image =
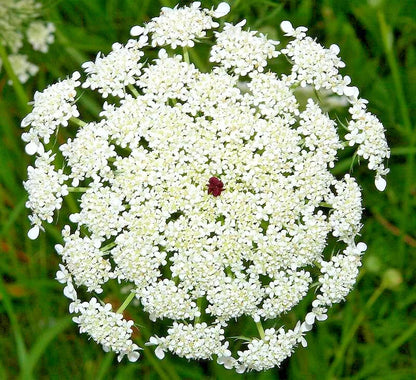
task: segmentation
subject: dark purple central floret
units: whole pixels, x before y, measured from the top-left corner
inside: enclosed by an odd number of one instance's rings
[[[208,188],[208,194],[212,194],[215,197],[219,196],[224,189],[224,185],[223,182],[216,177],[212,177],[209,179],[209,183],[207,184]]]

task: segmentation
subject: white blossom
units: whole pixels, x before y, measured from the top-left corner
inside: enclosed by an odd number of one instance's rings
[[[136,361],[138,347],[131,338],[133,322],[112,311],[111,304],[102,305],[93,297],[86,303],[77,294],[104,293],[118,285],[131,291],[124,305],[133,316],[138,309],[147,314],[151,323],[164,322],[145,344],[155,346],[155,355],[161,360],[167,352],[189,359],[212,359],[237,372],[265,370],[280,365],[298,345],[307,346],[305,335],[317,321],[327,320],[330,305],[344,300],[354,285],[366,244],[358,240],[362,214],[362,193],[353,174],[334,175],[339,152],[347,145],[357,146],[356,154],[368,161],[368,168],[376,171],[376,187],[382,190],[386,186],[384,160],[390,157],[382,125],[366,108],[366,100],[358,98],[359,92],[339,70],[344,66],[334,45],[327,49],[306,35],[306,27],[294,27],[287,20],[280,25],[290,41],[282,51],[293,65],[286,76],[268,70],[269,60],[282,60],[277,42],[244,27],[244,23],[219,25],[213,18],[224,16],[230,8],[224,3],[211,10],[201,9],[199,2],[186,7],[163,8],[160,16],[130,30],[135,38],[124,44],[114,44],[111,52],[83,65],[88,76],[81,85],[107,98],[97,118],[88,117],[88,123],[78,119],[76,89],[81,83],[79,73],[35,95],[33,110],[21,124],[30,127],[23,135],[27,152],[38,156],[34,166],[28,168],[29,180],[24,184],[30,196],[27,205],[32,211],[29,236],[36,239],[45,221],[51,223],[69,190],[78,197],[63,233],[63,242],[55,247],[62,260],[56,279],[65,285],[64,291],[79,327],[105,348]],[[192,61],[191,47],[210,38],[212,70],[201,71]],[[284,328],[275,328],[290,311],[310,298],[315,296],[301,320]],[[327,112],[328,106],[319,96],[335,98],[338,107],[350,103],[349,114],[345,123]],[[257,327],[259,336],[235,337],[240,320]],[[72,137],[50,141],[60,125],[65,126],[71,121],[76,128],[67,131]],[[53,146],[45,153],[44,144]],[[169,49],[184,48],[181,53]]]
[[[31,23],[26,31],[27,38],[30,44],[32,45],[33,49],[45,53],[48,51],[49,45],[54,42],[54,37],[55,27],[53,23],[49,22],[45,23],[39,21],[35,21]]]
[[[23,134],[22,139],[26,142],[30,143],[32,142],[37,143],[41,140],[48,145],[51,136],[55,131],[57,127],[61,125],[66,127],[70,118],[79,116],[79,112],[74,102],[77,94],[75,88],[80,85],[80,73],[74,72],[70,78],[52,85],[42,92],[36,92],[34,96],[33,105],[33,110],[22,120],[21,125],[23,127],[31,126],[30,131]]]
[[[304,33],[308,30],[302,27],[289,31],[290,28],[286,28],[286,23],[282,29],[289,32],[285,34],[295,38],[281,52],[288,56],[293,63],[291,75],[292,84],[298,84],[303,87],[309,85],[313,85],[316,90],[325,89],[329,89],[338,94],[343,95],[345,89],[350,82],[350,77],[343,77],[338,73],[338,69],[345,67],[344,62],[337,56],[340,50],[337,45],[331,45],[329,49],[325,48]]]
[[[24,188],[28,191],[29,197],[25,207],[30,208],[33,214],[32,223],[36,225],[40,226],[42,221],[46,221],[52,223],[55,210],[59,210],[61,208],[63,197],[68,194],[67,185],[65,184],[66,176],[61,169],[56,170],[53,163],[55,157],[50,150],[36,159],[34,167],[28,166],[28,179],[24,183]]]
[[[390,157],[390,151],[384,135],[385,129],[377,117],[366,110],[366,101],[363,99],[353,99],[349,111],[352,117],[347,127],[349,132],[345,137],[349,142],[349,146],[358,145],[357,154],[368,161],[368,169],[376,171],[376,188],[381,191],[385,190],[386,183],[382,176],[386,175],[389,170],[385,168],[384,161]]]
[[[254,370],[258,371],[265,370],[278,366],[285,359],[290,356],[294,350],[294,348],[299,342],[303,342],[303,332],[299,327],[293,330],[289,330],[286,332],[283,328],[277,331],[273,328],[265,330],[265,335],[263,339],[253,339],[248,345],[246,350],[237,352],[239,356],[238,361],[243,370]]]
[[[103,257],[104,253],[100,249],[101,244],[100,239],[96,239],[88,237],[80,237],[79,230],[71,235],[68,225],[63,229],[64,245],[55,245],[56,252],[61,255],[67,269],[72,275],[73,280],[77,286],[85,285],[88,291],[94,291],[97,293],[102,293],[102,284],[106,283],[109,279],[114,277],[111,269],[111,265],[109,261]]]
[[[98,302],[96,298],[92,298],[89,302],[83,302],[78,306],[76,311],[80,315],[73,317],[73,321],[79,325],[80,333],[87,333],[93,340],[102,345],[105,351],[112,351],[118,354],[118,361],[122,360],[123,356],[127,355],[128,359],[133,362],[137,361],[140,355],[138,351],[139,347],[131,340],[132,329],[134,322],[131,320],[125,320],[122,314],[113,312],[111,304],[108,303],[103,306]]]
[[[269,40],[266,36],[260,33],[257,37],[257,31],[245,31],[241,28],[246,22],[242,22],[236,25],[226,23],[222,32],[215,32],[216,36],[216,43],[211,50],[210,61],[219,63],[228,69],[231,68],[238,74],[245,75],[255,70],[262,72],[267,64],[267,60],[278,56],[279,52],[274,47],[280,43],[277,41]]]
[[[103,98],[107,98],[109,94],[123,98],[125,96],[126,86],[136,84],[137,80],[141,73],[142,64],[139,62],[144,53],[141,49],[147,45],[147,38],[143,36],[138,41],[134,40],[129,40],[125,46],[119,43],[113,43],[112,50],[107,56],[103,56],[99,52],[96,58],[95,62],[90,61],[82,64],[82,67],[88,75],[86,81],[81,85],[85,88],[90,87],[92,90],[97,89],[102,94]]]
[[[318,295],[317,299],[322,306],[330,306],[334,303],[338,303],[344,300],[344,299],[351,290],[355,283],[358,273],[358,269],[361,265],[360,257],[356,255],[346,254],[340,254],[332,257],[329,262],[323,261],[321,263],[321,270],[322,276],[318,279],[321,285],[319,289],[321,294]]]
[[[188,7],[177,8],[178,6],[172,9],[167,7],[162,8],[160,16],[153,18],[139,33],[137,28],[133,29],[132,34],[136,35],[144,33],[149,33],[152,37],[152,46],[159,46],[170,45],[174,50],[177,46],[186,47],[194,47],[195,41],[206,36],[206,31],[218,27],[218,23],[212,20],[212,16],[216,18],[221,17],[227,14],[229,10],[228,4],[224,3],[220,3],[216,11],[210,11],[206,9],[200,9],[201,2],[194,2]]]
[[[5,48],[8,54],[8,59],[11,66],[18,79],[21,83],[25,83],[30,77],[35,75],[38,71],[38,66],[28,61],[28,56],[21,51],[25,41],[25,36],[34,49],[46,54],[48,49],[48,45],[54,42],[53,32],[56,30],[52,22],[44,22],[39,19],[41,14],[40,9],[43,5],[35,0],[0,0],[0,42]],[[12,80],[8,80],[8,84],[12,85]],[[2,62],[0,58],[0,71],[2,66]]]
[[[8,56],[10,64],[12,67],[14,72],[18,78],[21,83],[25,83],[30,77],[35,75],[39,69],[36,65],[28,61],[27,55],[23,54],[12,54]],[[11,80],[9,80],[9,84],[11,84]]]
[[[162,338],[156,337],[151,337],[149,341],[150,345],[157,345],[159,356],[164,357],[163,352],[167,350],[173,352],[179,356],[187,358],[204,359],[212,358],[212,355],[225,356],[229,356],[228,343],[223,343],[224,337],[224,331],[220,324],[209,326],[205,323],[199,323],[192,325],[174,322],[172,327],[168,331],[168,335]]]
[[[347,174],[342,181],[336,181],[335,186],[336,194],[331,194],[326,201],[331,205],[332,209],[329,219],[329,222],[332,228],[332,234],[348,243],[358,233],[361,228],[361,224],[360,222],[362,213],[361,200],[361,192],[354,178]]]
[[[114,146],[109,144],[109,137],[106,130],[95,123],[89,123],[79,129],[74,139],[70,139],[59,148],[71,167],[71,172],[70,177],[78,181],[88,178],[96,179],[101,177],[106,178],[109,174],[108,160],[116,155],[114,150]]]
[[[103,184],[96,182],[82,195],[80,204],[81,212],[71,215],[70,220],[81,225],[85,225],[89,230],[92,233],[99,237],[108,237],[115,235],[125,226],[126,222],[120,214],[125,210],[125,206],[123,204],[123,195],[115,192],[109,187],[101,185]]]

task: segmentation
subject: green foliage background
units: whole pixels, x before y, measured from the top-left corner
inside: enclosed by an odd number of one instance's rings
[[[53,279],[59,262],[52,246],[59,241],[60,225],[53,225],[34,242],[28,240],[26,235],[29,225],[25,208],[26,195],[22,185],[30,159],[25,153],[20,137],[20,121],[28,110],[26,100],[32,98],[34,92],[80,68],[81,63],[93,59],[98,51],[110,52],[112,42],[128,40],[130,27],[144,22],[158,13],[161,6],[175,6],[175,0],[67,0],[44,2],[43,18],[54,22],[57,29],[55,42],[47,55],[28,51],[29,59],[40,65],[40,73],[21,88],[7,85],[8,76],[3,70],[0,74],[0,273],[0,379],[239,379],[416,379],[416,297],[415,286],[416,260],[416,193],[415,174],[416,134],[415,126],[416,108],[416,2],[412,0],[280,0],[230,0],[232,10],[225,20],[236,22],[246,17],[248,26],[264,32],[277,39],[281,36],[279,23],[287,18],[295,25],[308,25],[310,33],[327,46],[336,42],[341,48],[341,56],[347,65],[344,74],[350,75],[363,97],[369,100],[370,110],[384,123],[392,153],[387,189],[383,194],[374,189],[374,178],[363,166],[354,167],[354,175],[359,176],[364,191],[365,215],[362,239],[367,242],[368,248],[358,282],[345,303],[330,310],[329,319],[321,323],[307,337],[309,348],[299,348],[280,368],[262,373],[234,374],[213,363],[188,361],[170,357],[160,362],[149,349],[137,363],[117,362],[113,355],[104,353],[99,346],[80,335],[68,315],[68,301],[62,295],[62,286]],[[80,98],[85,109],[95,112],[97,105],[92,101]],[[201,4],[207,8],[220,2],[206,0]]]

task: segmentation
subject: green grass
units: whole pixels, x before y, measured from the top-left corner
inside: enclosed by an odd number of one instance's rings
[[[160,363],[149,349],[137,363],[117,362],[112,354],[105,354],[97,345],[78,333],[68,314],[68,302],[62,295],[62,286],[53,279],[59,262],[53,247],[59,240],[60,225],[53,225],[33,243],[25,237],[29,226],[25,206],[26,195],[22,185],[30,159],[25,154],[21,136],[20,121],[28,110],[26,100],[32,98],[34,92],[78,69],[82,62],[93,59],[98,51],[108,52],[115,41],[127,41],[131,25],[139,24],[158,14],[159,6],[174,6],[175,1],[127,0],[67,0],[48,2],[43,17],[54,22],[57,28],[56,41],[46,56],[28,51],[31,60],[40,65],[40,73],[23,86],[9,87],[4,69],[0,74],[0,132],[1,136],[0,165],[0,379],[175,379],[338,379],[416,379],[416,295],[415,289],[416,257],[416,132],[415,128],[416,106],[416,3],[412,0],[361,1],[317,0],[231,0],[232,10],[226,20],[236,22],[245,17],[249,26],[266,32],[275,39],[281,34],[278,26],[282,20],[289,19],[295,25],[308,25],[311,34],[327,46],[336,42],[341,48],[341,55],[347,66],[343,73],[350,75],[363,97],[369,100],[370,110],[384,123],[392,153],[387,189],[383,194],[374,190],[373,178],[363,166],[356,166],[353,171],[362,185],[366,210],[362,238],[369,245],[358,282],[346,302],[331,309],[327,321],[319,324],[308,336],[309,348],[300,348],[278,369],[256,374],[236,375],[213,363],[187,361],[170,357]],[[98,109],[93,100],[83,101],[83,107],[93,114]],[[203,1],[203,5],[208,7],[219,2]]]

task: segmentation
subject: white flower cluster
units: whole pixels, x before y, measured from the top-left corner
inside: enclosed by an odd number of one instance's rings
[[[78,324],[81,333],[86,333],[95,341],[101,345],[106,352],[111,350],[118,354],[118,362],[126,355],[130,361],[137,361],[140,355],[138,351],[139,347],[131,340],[132,327],[135,323],[131,320],[127,321],[123,317],[121,313],[116,313],[112,311],[112,305],[108,303],[103,306],[98,302],[96,298],[92,298],[89,302],[84,302],[79,304],[74,307],[74,312],[79,313],[79,315],[73,318],[73,321]]]
[[[167,350],[174,352],[179,356],[191,359],[211,359],[213,355],[229,357],[231,353],[228,349],[228,342],[223,343],[224,337],[224,331],[220,324],[209,326],[205,323],[198,323],[194,325],[174,322],[172,327],[167,331],[168,335],[162,338],[156,337],[151,337],[148,345],[157,345],[156,354],[161,360],[164,356],[164,351]]]
[[[267,60],[278,56],[279,52],[275,50],[275,45],[279,45],[279,41],[268,40],[266,36],[262,34],[256,37],[257,31],[245,31],[241,29],[245,21],[236,25],[230,24],[226,24],[221,32],[215,32],[216,36],[216,43],[211,50],[210,61],[220,63],[227,69],[232,68],[236,74],[244,76],[251,72],[256,71],[262,72],[267,64]]]
[[[243,372],[247,369],[260,371],[269,369],[279,365],[284,359],[291,356],[295,346],[300,343],[306,347],[306,342],[303,337],[303,333],[306,331],[305,326],[301,326],[299,322],[294,330],[290,330],[286,331],[282,328],[277,331],[273,328],[265,330],[263,339],[253,339],[248,345],[247,350],[238,352],[239,357],[238,361],[237,372]]]
[[[28,180],[24,182],[24,186],[28,193],[29,197],[26,205],[33,213],[30,219],[33,226],[29,235],[31,237],[37,238],[42,221],[53,222],[54,211],[61,208],[63,197],[68,194],[68,186],[64,183],[67,178],[62,169],[56,171],[53,163],[55,156],[49,151],[39,155],[35,162],[35,167],[28,166]]]
[[[43,143],[48,144],[51,136],[60,125],[66,127],[70,118],[79,116],[79,112],[75,104],[76,89],[80,84],[80,73],[74,72],[70,78],[52,85],[42,92],[36,92],[34,96],[33,107],[32,112],[27,115],[21,122],[22,127],[32,126],[30,130],[22,135],[22,139],[27,143],[26,148],[26,153],[31,154],[40,153],[43,149]]]
[[[65,245],[56,245],[55,248],[58,254],[62,255],[62,259],[68,270],[73,275],[73,280],[77,286],[84,285],[87,287],[87,291],[91,292],[102,293],[101,285],[107,282],[110,278],[114,277],[111,271],[111,264],[107,259],[103,258],[104,252],[100,250],[101,243],[99,238],[81,237],[78,230],[71,236],[69,226],[64,227],[63,234]]]
[[[384,161],[390,157],[390,151],[384,136],[384,128],[376,116],[367,111],[366,107],[367,101],[364,99],[353,99],[349,112],[351,113],[352,117],[347,127],[349,132],[345,137],[349,142],[349,146],[358,145],[357,154],[368,161],[368,168],[377,172],[376,180],[376,187],[382,192],[386,186],[386,181],[382,178],[389,172],[384,166]]]
[[[31,0],[21,0],[17,1],[7,0],[0,0],[0,43],[8,49],[9,54],[8,58],[13,69],[20,82],[25,83],[29,78],[37,73],[39,67],[28,61],[27,55],[19,53],[24,44],[25,34],[27,40],[34,50],[46,53],[50,44],[54,43],[54,36],[55,28],[54,23],[38,21],[41,9],[41,3]],[[0,69],[2,65],[2,61],[0,59]]]
[[[381,123],[365,109],[365,101],[358,98],[358,91],[337,70],[343,66],[336,47],[326,49],[307,36],[305,27],[294,29],[289,22],[282,22],[282,29],[291,40],[281,52],[276,49],[278,43],[254,31],[243,31],[243,23],[219,25],[213,18],[226,14],[229,8],[222,3],[216,10],[200,9],[199,2],[187,7],[162,10],[161,16],[131,30],[138,40],[129,40],[126,45],[115,44],[111,52],[83,65],[87,76],[81,87],[97,91],[106,100],[97,121],[82,122],[75,104],[80,73],[35,95],[33,111],[21,122],[23,127],[32,126],[23,136],[28,152],[37,155],[36,168],[29,168],[29,180],[24,184],[29,194],[28,207],[33,211],[30,237],[35,238],[43,221],[50,222],[67,192],[80,193],[77,210],[69,215],[70,225],[63,228],[63,244],[55,247],[63,260],[56,278],[65,284],[64,294],[73,301],[69,307],[81,329],[107,348],[136,361],[138,347],[131,341],[132,322],[127,322],[108,305],[101,305],[93,295],[89,302],[82,302],[75,288],[85,288],[87,293],[107,293],[114,289],[107,282],[127,283],[132,292],[125,303],[135,297],[151,322],[161,324],[161,336],[150,336],[147,345],[155,345],[155,354],[162,359],[167,351],[189,359],[217,359],[218,363],[239,372],[268,369],[279,365],[299,344],[306,346],[304,335],[315,322],[327,319],[327,308],[344,299],[355,283],[365,244],[357,241],[361,225],[361,191],[355,179],[349,173],[337,178],[333,173],[339,151],[346,145],[358,145],[356,154],[369,161],[369,168],[376,171],[376,186],[381,190],[386,172],[383,163],[389,153]],[[341,126],[326,113],[318,100],[299,101],[296,88],[304,86],[351,102],[347,136],[339,132]],[[189,49],[203,37],[214,39],[209,58],[215,65],[210,72],[201,72],[190,60]],[[282,53],[294,64],[289,75],[277,75],[266,68],[269,61]],[[307,298],[315,296],[308,313],[293,326],[286,314]],[[63,142],[52,138],[59,127],[74,123],[76,135]],[[240,319],[247,325],[247,345],[231,338]],[[338,239],[335,246],[326,247],[329,233]],[[276,322],[290,329],[275,328]]]
[[[95,62],[85,62],[82,66],[88,76],[82,86],[86,88],[90,87],[93,91],[96,87],[105,99],[110,94],[121,98],[124,97],[126,86],[136,84],[137,78],[140,77],[142,64],[138,62],[144,54],[140,49],[147,44],[147,37],[144,36],[138,40],[129,40],[125,47],[119,43],[112,44],[112,52],[103,58],[99,52],[96,58]]]
[[[194,2],[188,7],[178,8],[178,6],[172,9],[167,7],[162,8],[160,16],[154,18],[143,27],[137,26],[132,29],[132,35],[137,36],[141,34],[151,34],[153,47],[160,46],[171,45],[174,50],[177,46],[184,47],[194,47],[195,41],[206,36],[206,31],[220,26],[217,22],[213,21],[212,17],[218,18],[228,13],[230,8],[227,3],[221,3],[216,10],[200,9],[201,2]]]

